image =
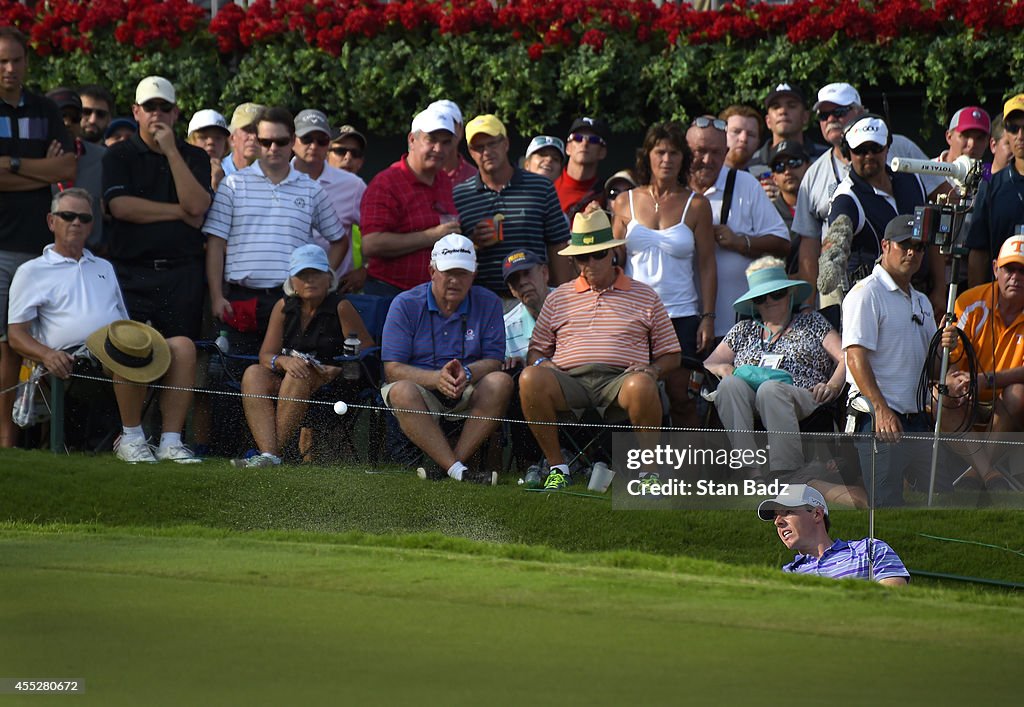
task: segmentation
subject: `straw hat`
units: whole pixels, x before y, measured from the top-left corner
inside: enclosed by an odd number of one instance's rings
[[[624,241],[613,238],[611,224],[605,211],[598,209],[589,212],[576,214],[572,225],[570,245],[560,251],[559,255],[568,256],[579,255],[624,246]]]
[[[170,351],[167,343],[161,334],[151,327],[142,323],[128,320],[117,320],[89,335],[86,340],[87,348],[107,369],[129,381],[139,383],[150,383],[159,379],[165,374],[170,364]]]

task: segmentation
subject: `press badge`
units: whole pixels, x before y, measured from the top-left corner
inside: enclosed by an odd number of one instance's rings
[[[763,354],[760,360],[759,366],[764,368],[781,369],[783,358],[782,354],[771,353],[773,354]]]

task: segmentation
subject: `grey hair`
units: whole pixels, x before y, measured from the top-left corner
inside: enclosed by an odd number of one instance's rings
[[[282,289],[285,295],[290,297],[297,295],[291,284],[291,276],[288,276],[282,285]],[[336,271],[332,269],[330,272],[331,280],[331,284],[329,285],[328,292],[334,292],[339,285],[340,279]]]
[[[745,275],[748,277],[755,272],[769,268],[779,268],[786,269],[786,262],[775,256],[762,256],[751,263],[745,270]]]
[[[74,197],[82,199],[91,204],[93,203],[92,195],[86,189],[79,187],[73,187],[57,192],[53,197],[51,202],[50,213],[55,213],[60,210],[60,201],[64,198]]]

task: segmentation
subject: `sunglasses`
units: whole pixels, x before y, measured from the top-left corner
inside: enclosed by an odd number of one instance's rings
[[[278,147],[285,147],[292,143],[292,139],[289,137],[282,137],[278,138],[257,138],[258,143],[265,149],[270,149],[272,145],[276,145]]]
[[[83,224],[90,224],[93,220],[93,215],[90,213],[82,213],[70,211],[58,211],[53,214],[68,223],[72,223],[77,219]]]
[[[918,240],[905,240],[907,241],[894,242],[899,248],[905,252],[911,250],[912,250],[916,253],[921,253],[926,244],[922,241]]]
[[[879,154],[883,152],[887,149],[885,146],[874,143],[867,143],[851,149],[852,154],[860,156],[871,154]]]
[[[574,260],[579,263],[585,263],[592,259],[595,260],[603,260],[609,255],[610,249],[605,249],[594,253],[582,254],[572,256]]]
[[[693,121],[692,125],[698,128],[703,129],[708,127],[712,127],[721,131],[725,132],[727,128],[727,124],[725,120],[714,118],[709,118],[704,116],[700,116]]]
[[[787,170],[785,169],[797,169],[806,163],[806,160],[802,158],[789,158],[789,159],[775,163],[772,167],[774,173],[781,174]]]
[[[299,137],[300,142],[305,145],[308,145],[315,142],[320,147],[326,146],[329,144],[330,140],[328,136],[320,134],[314,135],[310,134]]]
[[[606,144],[604,139],[595,134],[571,133],[568,138],[571,141],[579,143],[585,143],[604,146]]]
[[[613,200],[620,194],[630,191],[630,188],[610,188],[608,191],[608,199]]]
[[[789,288],[787,288],[755,297],[751,301],[757,305],[764,304],[769,298],[773,301],[779,301],[789,297]]]
[[[336,156],[343,157],[350,154],[355,159],[359,159],[363,158],[364,154],[363,150],[359,148],[345,147],[339,147],[330,148],[330,152]]]
[[[1008,133],[1014,135],[1018,134],[1024,126],[1024,123],[1019,123],[1015,122],[1013,123],[1004,123],[1004,130]]]
[[[825,111],[819,111],[818,116],[819,121],[826,121],[833,117],[840,119],[846,116],[852,110],[852,106],[845,106],[843,107],[837,107],[831,110]]]
[[[164,101],[151,100],[141,104],[141,107],[145,112],[150,113],[160,112],[167,113],[171,112],[175,108],[174,104]]]
[[[106,119],[111,114],[108,110],[93,108],[82,108],[82,115],[87,118],[95,115],[99,119]]]

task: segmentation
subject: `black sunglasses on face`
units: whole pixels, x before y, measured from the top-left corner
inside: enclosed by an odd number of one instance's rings
[[[769,297],[773,301],[783,300],[789,296],[789,290],[787,287],[786,289],[780,290],[755,297],[751,301],[757,305],[764,304]]]
[[[846,106],[844,107],[837,107],[831,110],[825,111],[819,111],[818,116],[819,121],[826,121],[833,117],[840,119],[844,117],[852,110],[852,106]]]
[[[300,137],[299,139],[302,144],[308,145],[314,142],[319,146],[323,147],[329,144],[330,140],[328,136],[319,133],[317,134],[308,134]]]
[[[608,256],[610,249],[606,249],[592,253],[582,254],[572,256],[575,261],[579,263],[585,263],[592,259],[597,260],[602,260]]]
[[[1015,122],[1013,123],[1004,123],[1004,130],[1008,133],[1014,135],[1018,134],[1024,126],[1024,123],[1019,123]]]
[[[110,112],[104,109],[90,108],[86,107],[82,109],[82,115],[87,118],[95,115],[99,119],[104,119],[110,116]]]
[[[923,252],[924,242],[919,240],[904,240],[906,241],[894,242],[899,248],[905,252],[911,250],[917,253]]]
[[[596,145],[605,145],[605,140],[596,134],[573,133],[569,135],[569,140],[578,143],[585,143]]]
[[[258,143],[265,149],[270,149],[273,144],[279,147],[285,147],[292,143],[292,139],[287,137],[283,137],[279,138],[257,138]]]
[[[363,150],[359,148],[345,147],[339,146],[330,148],[330,152],[336,156],[343,157],[349,154],[355,159],[361,159],[364,155]]]
[[[152,100],[141,104],[141,108],[148,113],[153,113],[158,112],[169,113],[174,109],[174,105],[166,101]]]
[[[53,214],[68,223],[72,223],[76,218],[83,224],[90,224],[93,220],[93,215],[90,213],[81,213],[70,211],[58,211]]]
[[[702,129],[709,127],[709,126],[719,130],[725,132],[727,128],[727,123],[723,120],[715,118],[709,118],[704,116],[700,116],[693,120],[692,125]]]
[[[854,155],[862,156],[872,154],[879,154],[885,151],[887,147],[873,143],[866,143],[850,150]]]
[[[802,158],[791,158],[786,160],[777,162],[772,166],[772,170],[777,174],[781,174],[787,170],[785,169],[796,169],[806,163],[806,160]]]

